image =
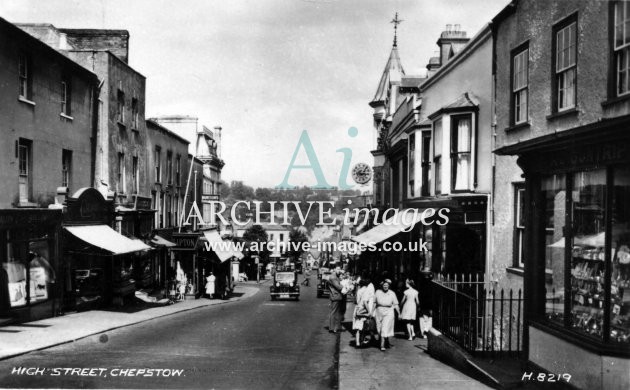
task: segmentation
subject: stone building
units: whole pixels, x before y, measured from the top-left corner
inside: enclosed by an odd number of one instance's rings
[[[95,121],[94,103],[97,98],[98,79],[94,73],[34,38],[0,17],[0,181],[0,276],[0,321],[24,321],[53,316],[59,311],[67,278],[61,263],[61,241],[62,203],[65,196],[91,184],[93,180]]]
[[[492,24],[496,42],[494,74],[496,86],[496,203],[497,227],[495,237],[496,259],[505,258],[506,266],[521,270],[524,276],[525,315],[524,344],[529,361],[548,372],[570,373],[572,386],[591,389],[627,389],[630,385],[630,217],[630,85],[628,80],[630,47],[630,4],[623,1],[601,2],[597,1],[547,2],[515,0],[494,18]]]

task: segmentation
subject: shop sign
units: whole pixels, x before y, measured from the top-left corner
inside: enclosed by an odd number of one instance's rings
[[[60,210],[0,210],[0,229],[10,229],[26,225],[33,226],[48,225],[59,222],[62,214]]]
[[[139,195],[134,195],[134,209],[139,210],[150,210],[151,208],[151,198],[147,197],[137,196]]]
[[[172,241],[177,245],[177,249],[182,249],[195,250],[197,245],[198,240],[200,236],[196,233],[173,233],[172,237]]]
[[[598,166],[626,161],[630,160],[630,148],[627,142],[593,145],[571,148],[570,150],[556,151],[550,155],[548,160],[537,159],[540,169],[558,169],[582,166]]]
[[[83,188],[75,193],[76,197],[68,198],[66,202],[67,204],[67,214],[64,219],[73,222],[93,222],[108,223],[113,215],[113,202],[105,200],[100,192],[93,188]]]

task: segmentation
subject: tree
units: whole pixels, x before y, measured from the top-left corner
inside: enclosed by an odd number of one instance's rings
[[[289,249],[287,252],[290,257],[295,261],[297,261],[304,251],[303,248],[303,243],[308,241],[307,237],[300,228],[296,228],[291,231],[289,237]]]

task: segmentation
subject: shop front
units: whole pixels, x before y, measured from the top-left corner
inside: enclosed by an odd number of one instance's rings
[[[136,258],[142,258],[151,248],[140,240],[124,236],[111,227],[114,214],[113,202],[103,198],[100,192],[92,188],[83,188],[66,200],[66,210],[63,223],[63,233],[64,251],[63,249],[65,283],[64,287],[65,295],[64,305],[67,310],[84,310],[99,307],[113,303],[120,304],[134,295],[137,283],[133,277]]]
[[[526,176],[526,204],[531,211],[525,215],[525,307],[526,323],[525,344],[528,348],[530,361],[548,371],[570,373],[579,387],[599,389],[629,388],[630,356],[630,134],[627,130],[630,125],[630,117],[603,121],[499,149],[496,153],[520,156],[518,162]]]
[[[59,239],[62,217],[62,210],[34,209],[13,209],[9,210],[0,210],[0,261],[3,265],[0,269],[0,322],[25,322],[55,316],[60,311],[61,293],[59,287]]]
[[[166,273],[168,288],[172,295],[172,291],[180,291],[179,289],[183,284],[184,288],[184,294],[188,297],[199,297],[200,292],[203,288],[203,284],[201,279],[198,255],[203,245],[200,239],[203,234],[196,232],[174,233],[171,238],[175,246],[170,248],[171,256]]]
[[[233,291],[235,281],[238,275],[233,273],[233,261],[239,261],[244,257],[241,252],[229,247],[230,242],[223,240],[218,231],[213,229],[203,231],[203,241],[214,245],[213,251],[204,244],[200,251],[201,280],[205,282],[207,277],[212,273],[216,278],[216,294],[225,298]]]

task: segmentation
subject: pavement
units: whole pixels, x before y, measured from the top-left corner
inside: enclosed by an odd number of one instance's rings
[[[246,299],[257,293],[259,288],[252,286],[255,282],[236,284],[234,292],[236,296],[227,300],[213,299],[190,299],[177,302],[171,305],[151,308],[131,313],[103,310],[93,310],[68,314],[61,316],[22,324],[0,327],[0,361],[31,352],[48,348],[82,339],[86,337],[154,319],[203,307],[230,303]]]
[[[390,339],[392,347],[383,352],[377,347],[371,347],[363,349],[355,349],[352,332],[347,331],[341,332],[339,358],[339,389],[347,390],[398,389],[421,389],[425,390],[438,389],[464,389],[468,390],[487,389],[491,388],[454,368],[432,357],[427,351],[427,338],[421,339],[417,338],[412,341],[408,341],[402,332],[397,332],[394,339]],[[349,315],[353,309],[352,305],[348,305],[345,322],[350,320]]]

